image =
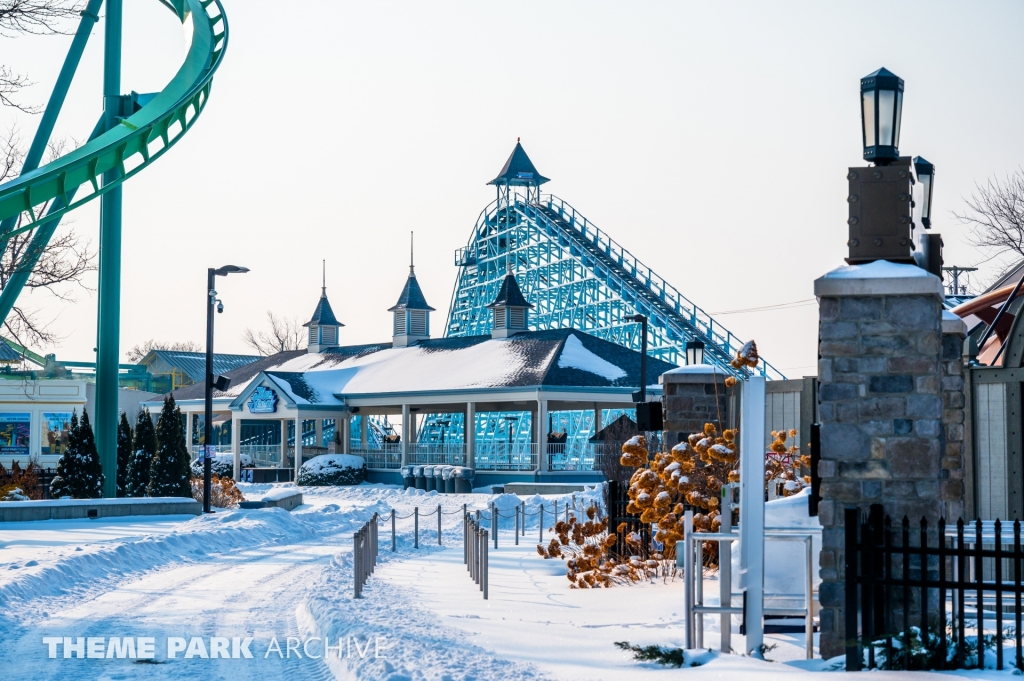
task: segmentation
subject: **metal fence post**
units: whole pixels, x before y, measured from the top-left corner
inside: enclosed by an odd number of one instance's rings
[[[522,520],[521,532],[523,537],[525,537],[526,521],[526,515],[525,502],[521,502],[520,507],[520,513]]]
[[[517,546],[519,545],[520,523],[520,508],[518,505],[515,509],[515,540],[514,544]]]
[[[491,508],[491,525],[494,536],[493,538],[495,551],[498,547],[498,531],[499,523],[498,512],[495,504],[492,501]]]
[[[543,544],[544,506],[543,499],[540,504],[539,511],[539,544]]]
[[[396,551],[396,513],[395,509],[392,509],[391,518],[392,545],[391,551],[394,552]]]
[[[484,600],[488,600],[489,580],[489,563],[486,531],[484,532],[483,551],[483,596]]]
[[[359,531],[353,534],[353,557],[354,579],[354,598],[360,598],[361,593],[359,568],[360,562]]]
[[[442,508],[440,503],[437,508],[438,518],[437,540],[440,547],[442,544]]]
[[[414,507],[414,548],[418,549],[419,545],[418,543],[419,521],[419,514],[418,507]]]
[[[846,671],[860,671],[862,666],[862,653],[857,629],[858,621],[857,572],[858,558],[857,551],[858,547],[857,533],[860,516],[858,508],[846,508],[844,513],[845,529],[845,609],[846,667]],[[909,568],[904,564],[904,570]]]
[[[691,648],[695,647],[694,619],[693,614],[695,592],[693,583],[694,579],[693,532],[693,508],[686,505],[684,517],[684,553],[683,557],[684,579],[684,614],[685,622],[684,627],[686,647]]]

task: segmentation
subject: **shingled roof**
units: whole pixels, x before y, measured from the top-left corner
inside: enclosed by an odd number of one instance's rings
[[[345,325],[337,320],[330,305],[325,292],[324,292],[319,300],[316,308],[310,321],[304,324],[303,327],[318,326],[336,326],[340,327]]]
[[[530,308],[534,306],[528,303],[523,295],[515,277],[510,271],[504,279],[495,301],[485,307],[491,308],[502,306]]]
[[[393,307],[388,309],[389,312],[400,310],[425,310],[432,311],[435,309],[428,305],[420,287],[413,272],[411,272],[407,280],[397,303]]]

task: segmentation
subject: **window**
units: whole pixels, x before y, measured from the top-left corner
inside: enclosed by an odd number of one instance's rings
[[[67,446],[70,430],[72,413],[63,412],[59,413],[42,413],[41,418],[41,454],[47,454],[58,455],[63,454]]]
[[[308,344],[313,345],[318,344],[318,335],[317,333],[318,327],[314,326],[309,326],[309,335]]]
[[[406,327],[405,320],[406,312],[403,310],[399,310],[394,313],[394,335],[404,335],[406,332]]]
[[[505,308],[494,308],[494,329],[504,329],[506,325],[506,312]]]
[[[337,328],[332,326],[328,326],[324,327],[321,327],[321,344],[328,346],[334,346],[337,342]]]

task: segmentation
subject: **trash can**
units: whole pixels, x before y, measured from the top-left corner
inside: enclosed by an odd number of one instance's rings
[[[411,466],[402,467],[401,472],[403,483],[403,489],[408,489],[415,486],[414,485],[413,471]]]
[[[455,467],[453,473],[455,481],[455,493],[471,493],[473,488],[473,480],[475,476],[475,469],[464,467]]]
[[[434,473],[434,466],[424,466],[425,489],[428,491],[436,491],[436,479]]]
[[[414,466],[413,469],[414,485],[416,489],[425,490],[426,488],[426,483],[422,466]]]
[[[456,489],[455,479],[454,475],[455,471],[455,467],[451,466],[447,466],[445,469],[444,484],[445,482],[445,493],[452,494],[450,493],[455,493]]]

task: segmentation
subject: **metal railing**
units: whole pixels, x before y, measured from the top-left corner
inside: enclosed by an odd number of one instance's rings
[[[536,443],[506,442],[478,443],[475,448],[475,467],[479,470],[536,470],[538,466],[538,447]]]
[[[579,442],[577,443],[555,444],[547,444],[548,467],[550,471],[595,471],[596,462],[604,451],[604,443]]]
[[[461,466],[465,464],[465,445],[461,443],[409,443],[409,463],[414,464],[423,464],[452,465]]]
[[[397,469],[401,467],[402,449],[400,442],[395,444],[369,444],[365,447],[354,447],[349,450],[352,455],[362,456],[368,469]]]
[[[378,552],[378,514],[374,513],[373,517],[354,534],[354,550],[353,554],[354,574],[354,598],[361,598],[363,588],[369,577],[374,571],[376,565]]]
[[[253,467],[275,467],[281,464],[282,445],[240,445],[240,454],[247,455],[251,458]]]

